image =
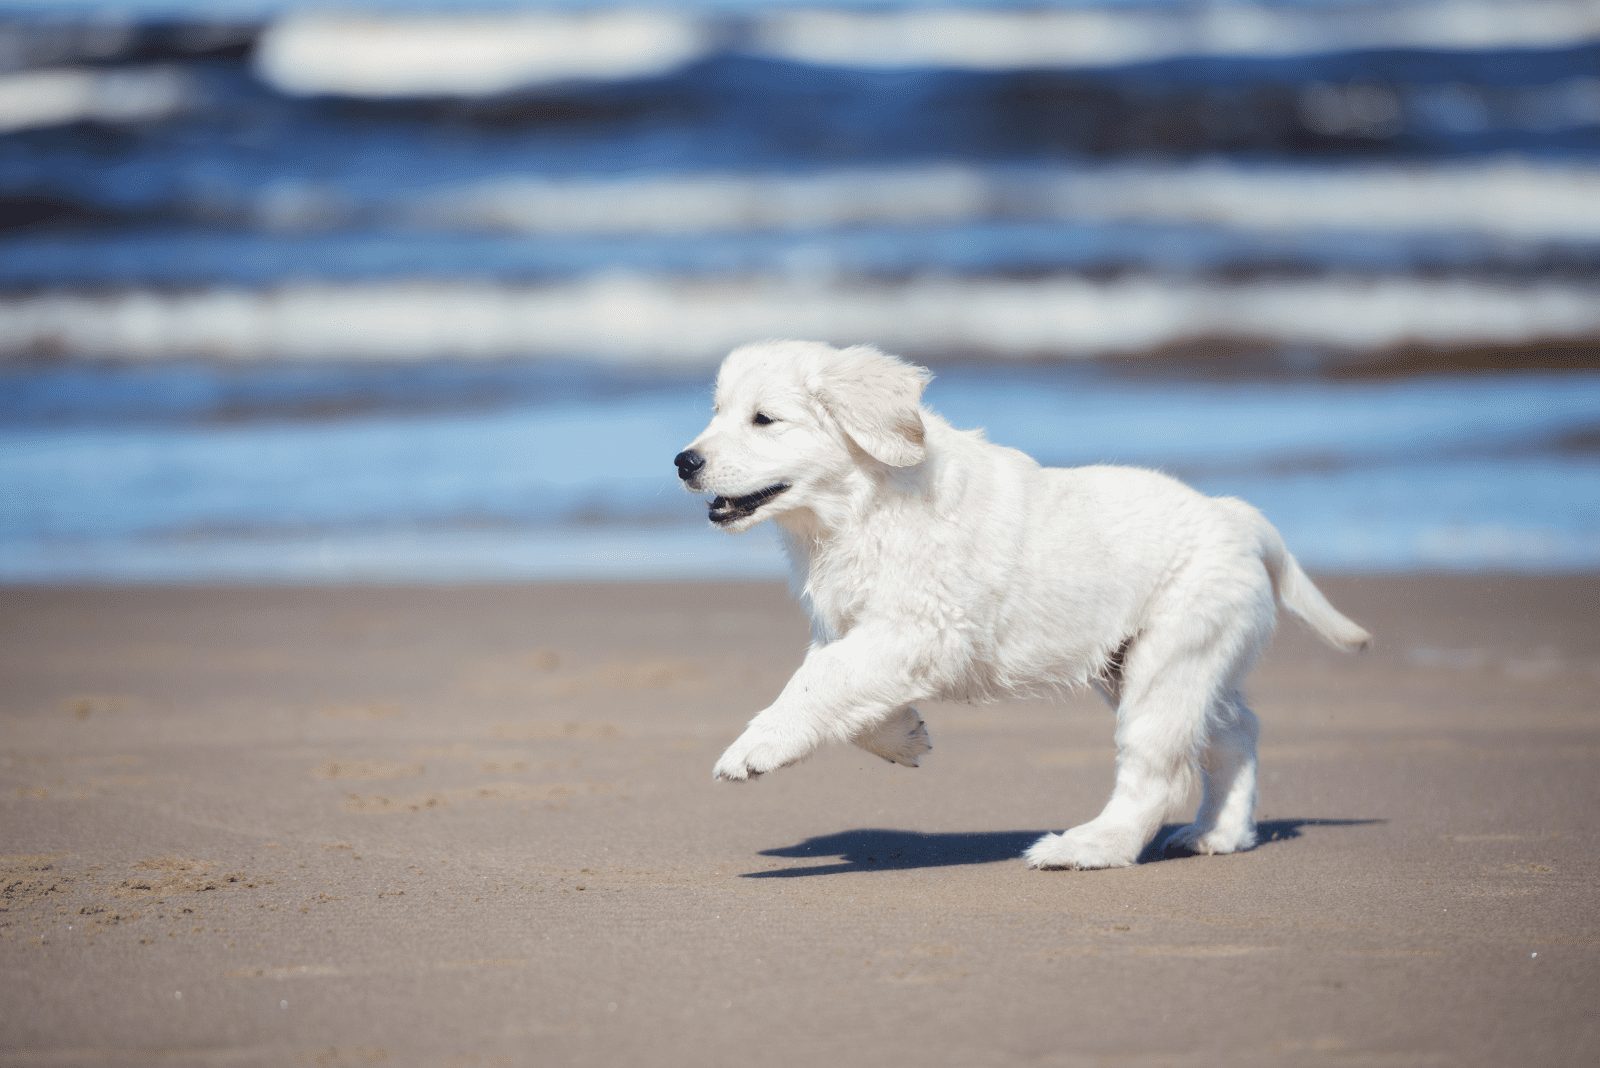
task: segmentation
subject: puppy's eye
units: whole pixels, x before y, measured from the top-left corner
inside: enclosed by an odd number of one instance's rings
[[[757,426],[764,426],[774,423],[774,419],[762,412],[758,412],[753,416],[752,423]]]

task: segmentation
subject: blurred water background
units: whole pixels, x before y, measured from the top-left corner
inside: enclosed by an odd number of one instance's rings
[[[771,537],[717,535],[675,483],[670,459],[707,418],[710,373],[730,345],[770,335],[873,342],[935,367],[930,404],[1050,463],[1125,462],[1160,468],[1262,506],[1308,565],[1325,570],[1590,570],[1600,567],[1600,6],[1588,0],[1131,0],[876,2],[535,3],[0,0],[0,582],[767,577],[783,567]]]

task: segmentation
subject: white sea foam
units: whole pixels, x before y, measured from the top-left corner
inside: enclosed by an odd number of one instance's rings
[[[1600,36],[1600,8],[1588,0],[1376,0],[1313,6],[1239,3],[1142,7],[1005,10],[913,6],[866,11],[786,6],[689,10],[482,12],[468,15],[326,12],[289,8],[267,27],[257,49],[257,69],[270,83],[289,93],[382,97],[432,95],[478,96],[573,79],[604,80],[665,74],[727,46],[756,55],[808,63],[886,68],[923,67],[992,70],[1095,67],[1187,56],[1281,56],[1381,47],[1472,49],[1559,46]]]
[[[702,366],[737,343],[771,335],[874,342],[912,354],[1077,357],[1136,351],[1195,338],[1259,339],[1359,351],[1412,342],[1439,345],[1600,336],[1600,284],[1546,282],[1521,285],[1425,279],[1336,277],[1240,284],[1149,276],[1098,281],[1074,277],[1027,281],[926,278],[898,284],[786,279],[697,282],[614,274],[551,287],[448,282],[291,286],[276,289],[100,294],[54,292],[0,299],[0,355],[52,354],[132,359],[192,356],[232,359],[579,357]]]
[[[479,96],[570,80],[612,80],[669,73],[707,50],[706,28],[699,19],[662,12],[617,10],[584,14],[543,13],[456,15],[361,15],[311,11],[288,14],[270,25],[259,40],[255,55],[257,71],[272,85],[288,93],[378,97],[428,95]]]
[[[1285,56],[1384,47],[1471,49],[1554,46],[1600,36],[1600,8],[1590,0],[1412,0],[1379,0],[1312,7],[1239,3],[1182,5],[1171,8],[1005,11],[914,9],[882,12],[796,11],[773,13],[756,28],[759,51],[811,63],[874,67],[930,67],[991,70],[1101,66],[1191,56]]]
[[[189,80],[180,70],[168,67],[105,69],[61,67],[0,74],[0,134],[83,121],[115,123],[161,119],[181,111],[191,99]]]
[[[460,187],[400,209],[409,222],[525,233],[677,233],[823,229],[858,224],[933,224],[990,218],[1207,223],[1259,229],[1306,230],[1460,231],[1517,240],[1600,241],[1600,169],[1592,165],[1494,161],[1433,165],[1377,164],[1337,167],[1252,166],[1218,161],[1188,164],[979,169],[955,166],[851,169],[800,175],[707,174],[564,180],[522,177]]]

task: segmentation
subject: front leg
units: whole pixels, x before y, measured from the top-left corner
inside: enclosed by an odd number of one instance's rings
[[[724,752],[715,765],[713,773],[715,780],[742,781],[755,778],[767,772],[796,763],[808,756],[826,740],[793,720],[763,721],[760,715],[750,722],[746,729]]]
[[[773,704],[752,719],[743,734],[726,750],[713,769],[716,780],[742,781],[799,762],[828,740],[851,741],[869,733],[912,702],[930,696],[917,685],[911,665],[916,662],[915,643],[872,627],[859,627],[846,636],[826,645],[812,646],[804,662]]]

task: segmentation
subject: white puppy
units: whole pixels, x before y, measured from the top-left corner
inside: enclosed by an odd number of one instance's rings
[[[979,431],[959,431],[920,404],[929,372],[866,346],[838,349],[818,342],[774,341],[739,347],[723,363],[716,385],[714,418],[676,462],[689,490],[713,495],[709,519],[724,530],[740,532],[769,517],[777,522],[813,626],[813,643],[802,665],[772,705],[757,715],[714,766],[717,779],[743,780],[795,763],[829,740],[847,741],[908,767],[930,748],[916,701],[984,699],[1060,686],[1096,685],[1117,710],[1117,766],[1112,797],[1095,820],[1039,840],[1025,855],[1033,867],[1090,869],[1132,865],[1184,792],[1195,764],[1204,772],[1199,814],[1167,844],[1200,853],[1230,853],[1255,845],[1257,719],[1240,696],[1241,681],[1270,637],[1280,603],[1334,646],[1357,651],[1370,635],[1331,606],[1288,553],[1276,529],[1254,508],[1234,498],[1209,498],[1159,473],[1123,467],[1045,468],[1018,451],[988,443]]]

